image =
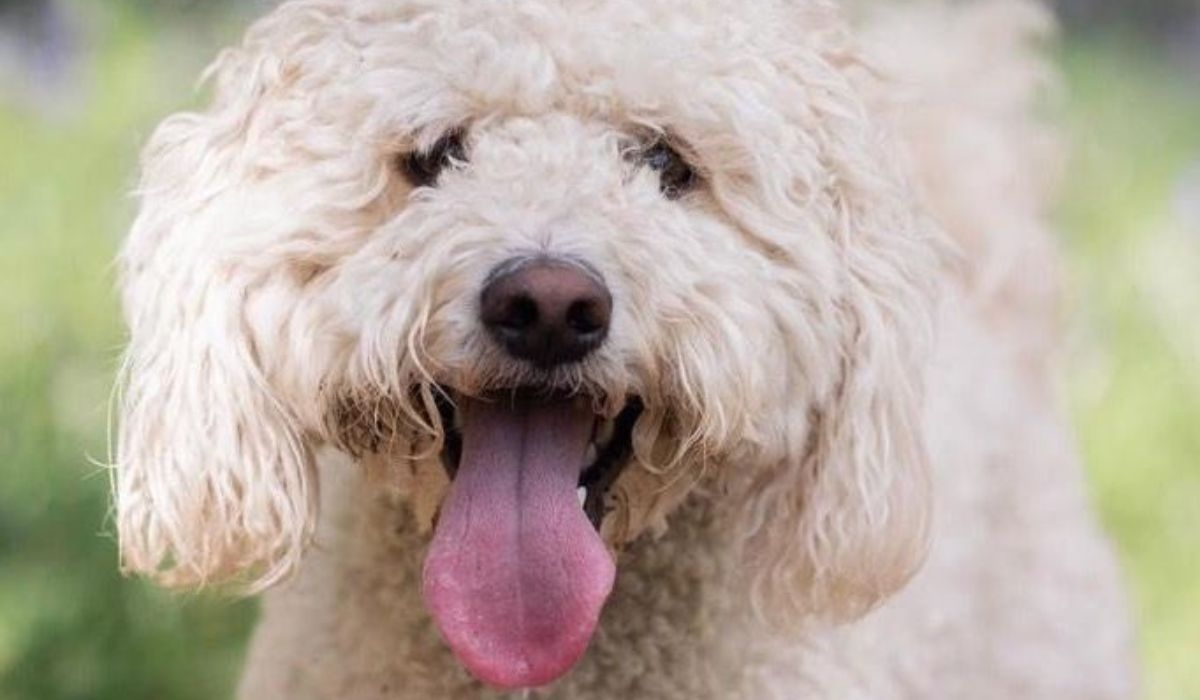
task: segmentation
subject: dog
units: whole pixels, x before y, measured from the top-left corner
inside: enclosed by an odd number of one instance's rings
[[[554,698],[1130,698],[1135,687],[1128,620],[1116,563],[1089,510],[1074,450],[1054,395],[1058,261],[1046,217],[1059,149],[1035,107],[1049,77],[1039,46],[1051,29],[1045,12],[1019,0],[852,4],[821,0],[438,0],[290,0],[256,23],[211,69],[212,101],[203,111],[168,117],[144,151],[139,213],[120,255],[122,301],[130,335],[120,386],[115,502],[123,566],[173,587],[223,586],[266,595],[239,692],[242,698],[483,698],[525,693]]]

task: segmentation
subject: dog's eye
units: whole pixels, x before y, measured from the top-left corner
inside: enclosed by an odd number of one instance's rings
[[[427,150],[413,152],[400,157],[399,168],[414,187],[431,187],[436,185],[439,176],[443,170],[457,162],[460,163],[466,161],[466,153],[462,133],[456,130],[443,137]]]
[[[644,164],[659,172],[660,180],[660,188],[664,196],[672,200],[678,199],[693,189],[697,183],[698,177],[695,171],[677,151],[663,141],[657,141],[642,152],[641,157]]]

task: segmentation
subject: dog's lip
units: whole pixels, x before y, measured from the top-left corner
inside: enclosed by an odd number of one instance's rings
[[[609,491],[633,457],[632,433],[645,408],[640,396],[630,396],[615,417],[597,414],[588,455],[579,480],[581,505],[593,525],[599,529],[608,510],[607,497]],[[437,405],[444,431],[441,460],[452,481],[455,477],[462,454],[462,440],[456,405],[463,393],[444,386],[437,396]],[[539,400],[548,402],[567,400],[594,403],[591,396],[532,385],[487,391],[482,398],[493,400]]]
[[[642,402],[637,396],[627,401],[620,413],[613,419],[604,420],[598,419],[593,436],[593,444],[597,446],[596,457],[580,476],[580,488],[585,490],[584,509],[594,526],[599,529],[607,510],[607,494],[633,456],[633,431],[644,410]]]

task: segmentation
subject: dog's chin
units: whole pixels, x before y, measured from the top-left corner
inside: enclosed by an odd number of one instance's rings
[[[586,650],[616,576],[614,562],[598,531],[607,511],[609,491],[632,455],[632,433],[643,406],[632,398],[615,418],[596,415],[592,398],[524,386],[474,397],[447,392],[439,407],[446,434],[442,459],[451,479],[425,563],[424,592],[426,603],[447,643],[468,670],[485,683],[507,689],[547,686],[569,671]]]

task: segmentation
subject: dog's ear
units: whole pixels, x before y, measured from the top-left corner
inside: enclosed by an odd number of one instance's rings
[[[923,561],[926,550],[930,503],[930,489],[922,422],[922,374],[912,355],[911,334],[922,333],[886,295],[865,270],[854,271],[847,294],[840,304],[841,346],[830,350],[839,354],[839,380],[815,401],[808,412],[804,439],[797,438],[785,460],[755,481],[742,507],[755,524],[744,530],[756,592],[768,608],[840,620],[856,618],[905,584]]]
[[[810,396],[781,397],[784,445],[769,463],[774,465],[746,481],[742,498],[734,499],[741,514],[737,527],[747,553],[749,574],[761,609],[792,612],[791,618],[813,615],[833,620],[854,619],[905,585],[923,562],[927,549],[931,494],[924,434],[923,386],[936,300],[935,267],[940,249],[931,223],[921,221],[901,187],[865,188],[855,194],[847,183],[847,194],[833,208],[840,226],[831,236],[841,284],[828,303],[819,368],[809,368]]]
[[[115,509],[124,568],[148,573],[169,586],[195,586],[243,578],[254,591],[277,580],[295,567],[312,532],[316,509],[314,463],[299,423],[272,388],[267,347],[250,329],[271,272],[251,265],[245,247],[270,245],[270,241],[247,239],[257,214],[254,186],[235,175],[239,122],[217,109],[214,115],[179,115],[164,122],[144,154],[140,213],[126,242],[121,259],[123,300],[130,337],[119,388],[119,425],[115,463]]]

